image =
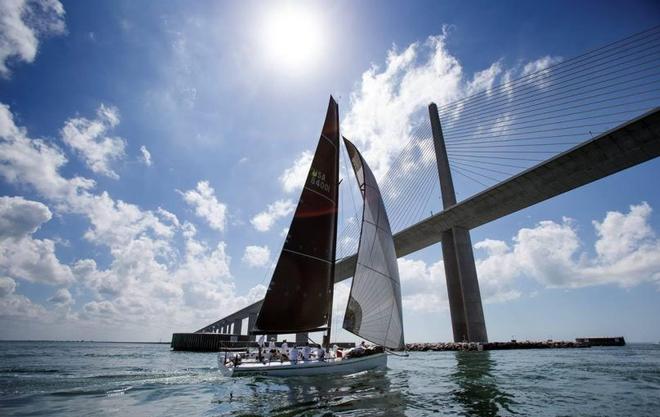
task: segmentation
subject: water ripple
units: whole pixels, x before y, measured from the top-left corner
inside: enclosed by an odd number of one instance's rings
[[[170,352],[167,346],[157,345],[82,343],[28,343],[0,342],[0,407],[3,415],[44,415],[179,416],[183,415],[218,416],[495,416],[623,415],[630,416],[655,416],[660,408],[660,345],[633,345],[622,348],[600,348],[570,350],[471,352],[414,352],[407,358],[389,357],[389,370],[329,377],[279,378],[260,377],[227,379],[216,370],[214,354]]]

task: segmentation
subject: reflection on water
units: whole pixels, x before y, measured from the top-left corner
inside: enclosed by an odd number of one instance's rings
[[[462,405],[470,415],[483,416],[495,416],[503,414],[502,409],[506,410],[506,414],[512,414],[516,413],[509,407],[515,403],[510,395],[498,388],[493,372],[496,364],[489,351],[477,352],[465,352],[460,351],[455,352],[456,360],[456,368],[449,376],[458,387],[452,393],[455,400]]]
[[[335,415],[340,414],[372,416],[403,416],[405,409],[405,398],[400,389],[393,387],[386,370],[363,372],[351,375],[334,375],[280,378],[270,377],[255,377],[247,384],[250,392],[248,396],[239,399],[245,406],[244,412],[237,415],[253,415],[257,414],[282,415]],[[359,414],[354,412],[360,410]]]

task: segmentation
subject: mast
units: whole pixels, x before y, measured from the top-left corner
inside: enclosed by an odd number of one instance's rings
[[[331,266],[332,288],[329,298],[329,316],[327,324],[327,333],[323,344],[326,350],[330,350],[333,308],[334,283],[335,281],[336,257],[337,233],[338,204],[339,194],[339,188],[340,184],[339,179],[339,157],[336,158],[337,186],[337,210],[335,211],[334,232],[334,238],[332,250],[332,257],[333,261]],[[339,149],[338,150],[338,154],[340,154]],[[339,128],[339,124],[336,125]],[[339,130],[338,131],[338,137],[339,135]]]

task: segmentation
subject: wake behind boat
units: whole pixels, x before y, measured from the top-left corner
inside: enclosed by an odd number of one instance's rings
[[[343,137],[363,199],[363,214],[356,266],[342,328],[375,344],[371,349],[362,346],[344,354],[326,354],[330,346],[332,304],[336,258],[340,142],[338,108],[336,101],[331,97],[321,135],[290,227],[253,330],[250,334],[267,335],[324,331],[323,349],[315,360],[308,355],[302,360],[298,360],[298,350],[285,347],[280,351],[269,348],[268,353],[281,355],[279,361],[263,360],[260,350],[257,360],[251,352],[236,353],[231,357],[219,355],[218,359],[220,371],[227,376],[236,376],[261,374],[282,376],[351,373],[387,366],[387,354],[383,348],[400,350],[405,347],[403,329],[401,296],[398,267],[390,225],[375,177],[355,145]]]

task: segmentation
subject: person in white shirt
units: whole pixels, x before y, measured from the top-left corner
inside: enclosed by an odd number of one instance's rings
[[[303,347],[302,352],[303,361],[308,361],[310,360],[311,348],[307,345]]]
[[[317,359],[320,361],[325,361],[325,357],[326,353],[324,348],[323,347],[319,347],[318,349],[317,347],[316,353]]]
[[[284,339],[280,349],[280,353],[283,355],[289,355],[289,350],[288,346],[287,341],[288,340]]]
[[[289,356],[291,364],[297,364],[299,352],[296,346],[294,345],[290,351],[290,356]]]
[[[276,353],[277,352],[277,348],[274,340],[272,338],[269,342],[268,348],[267,351],[267,360],[270,361]]]

